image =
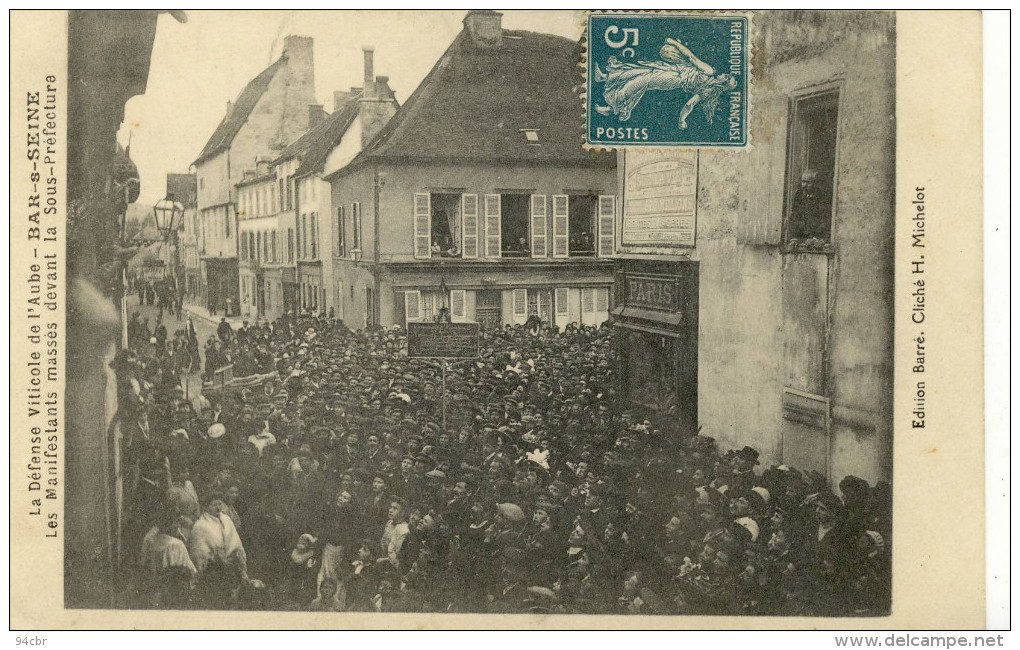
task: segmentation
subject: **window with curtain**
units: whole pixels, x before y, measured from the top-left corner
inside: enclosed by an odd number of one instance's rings
[[[461,194],[439,193],[432,193],[430,197],[431,201],[431,251],[433,257],[461,257]]]

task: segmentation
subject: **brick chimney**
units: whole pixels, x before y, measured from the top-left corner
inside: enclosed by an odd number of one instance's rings
[[[479,47],[492,48],[499,47],[502,43],[502,29],[501,25],[502,13],[489,10],[473,10],[468,12],[463,21],[464,27],[474,44]]]
[[[285,37],[282,55],[287,58],[289,67],[295,82],[299,84],[307,84],[314,89],[314,66],[313,49],[314,39],[306,36],[289,35]]]
[[[374,86],[374,46],[362,46],[364,61],[364,76],[363,80],[364,92],[365,97],[373,97],[375,89]]]
[[[395,95],[388,85],[389,76],[380,75],[375,78],[375,87],[376,95],[379,100],[395,100]]]
[[[325,118],[325,113],[323,105],[308,105],[308,123],[309,129],[319,124]]]
[[[361,122],[362,142],[363,147],[368,144],[377,133],[381,130],[396,111],[397,105],[393,92],[388,85],[388,76],[374,76],[373,59],[374,48],[366,45],[363,49],[365,56],[365,66],[364,91],[359,101],[359,118]]]

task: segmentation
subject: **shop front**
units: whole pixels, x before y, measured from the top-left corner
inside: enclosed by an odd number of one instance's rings
[[[240,316],[241,310],[239,291],[239,270],[237,258],[207,258],[203,261],[205,265],[208,304],[207,305],[210,314],[219,314],[227,316]]]
[[[682,428],[696,431],[698,424],[698,262],[650,262],[623,260],[618,274],[616,307],[612,312],[612,324],[616,328],[619,356],[619,374],[622,392],[633,408],[675,418]]]

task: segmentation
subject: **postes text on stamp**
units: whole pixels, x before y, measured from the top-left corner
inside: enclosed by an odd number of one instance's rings
[[[612,14],[590,14],[587,27],[588,46],[586,100],[586,141],[588,145],[616,147],[634,146],[745,147],[748,142],[748,124],[749,50],[747,17],[742,15]]]

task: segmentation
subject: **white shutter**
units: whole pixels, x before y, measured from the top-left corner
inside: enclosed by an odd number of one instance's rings
[[[431,258],[431,216],[430,193],[414,193],[414,257],[420,259],[426,259]]]
[[[485,256],[492,258],[501,256],[501,196],[498,194],[487,194],[484,198],[485,228]]]
[[[462,245],[461,249],[463,258],[478,258],[478,235],[479,231],[478,206],[478,195],[474,194],[464,194],[462,197]]]
[[[553,257],[560,258],[565,258],[569,257],[569,197],[565,195],[553,195]]]
[[[604,287],[596,289],[596,298],[595,311],[600,312],[608,312],[609,308],[609,289]]]
[[[582,288],[581,293],[581,307],[582,313],[591,313],[595,311],[595,305],[594,288]]]
[[[345,210],[344,206],[339,206],[337,209],[337,257],[343,257],[346,255],[345,246]]]
[[[405,323],[417,321],[421,318],[421,295],[420,291],[404,291],[405,309]]]
[[[353,245],[352,250],[362,251],[362,219],[361,206],[360,202],[354,202],[352,206],[353,236]]]
[[[614,255],[615,250],[615,239],[614,235],[615,227],[615,195],[600,195],[598,202],[598,255],[601,257]]]
[[[527,315],[527,289],[513,289],[513,315],[515,321],[519,320],[523,322]]]
[[[531,256],[544,258],[548,256],[547,234],[547,216],[546,195],[531,195]]]
[[[465,319],[466,315],[466,290],[450,290],[450,304],[451,320],[456,321],[461,321]]]
[[[555,312],[557,316],[569,316],[569,288],[563,287],[555,289]]]

